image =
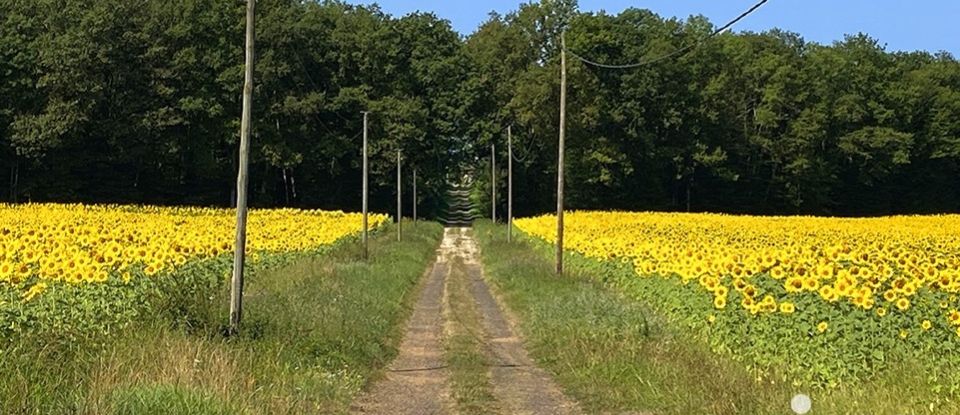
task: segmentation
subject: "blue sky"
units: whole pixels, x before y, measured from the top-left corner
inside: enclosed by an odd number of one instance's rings
[[[777,27],[798,33],[807,40],[826,43],[842,39],[844,34],[867,33],[876,38],[890,50],[925,50],[934,52],[945,50],[960,58],[960,0],[770,0],[767,4],[734,27],[734,31],[745,30],[760,31]],[[454,28],[464,34],[471,34],[491,11],[505,13],[516,9],[521,0],[443,0],[378,0],[378,4],[388,13],[398,16],[417,11],[430,11],[452,22]],[[663,16],[687,17],[692,14],[703,14],[716,24],[721,24],[732,19],[754,4],[757,0],[580,0],[580,9],[586,11],[604,10],[610,13],[616,13],[628,7],[648,8]],[[356,4],[370,4],[374,1],[350,1]]]

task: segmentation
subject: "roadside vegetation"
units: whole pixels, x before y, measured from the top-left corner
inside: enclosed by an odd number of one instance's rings
[[[495,412],[497,407],[491,382],[490,363],[490,355],[487,349],[484,330],[479,309],[469,290],[469,283],[462,260],[458,258],[451,263],[449,277],[447,282],[446,315],[447,326],[445,342],[447,360],[451,375],[451,391],[459,413],[466,415],[473,414],[485,414]]]
[[[668,55],[673,57],[633,70],[600,69],[568,55],[569,156],[565,168],[573,185],[566,189],[568,208],[804,214],[872,215],[955,211],[960,203],[960,93],[960,63],[949,52],[888,50],[886,40],[855,33],[824,45],[787,30],[728,31],[702,42],[717,26],[702,15],[678,19],[642,8],[645,2],[612,14],[581,10],[577,1],[517,1],[511,10],[488,16],[470,33],[458,33],[444,17],[424,11],[393,17],[378,6],[339,1],[258,1],[253,125],[257,133],[250,156],[250,198],[262,206],[321,206],[328,209],[355,209],[353,189],[359,186],[358,135],[363,127],[361,111],[370,111],[371,210],[384,212],[392,207],[391,175],[396,148],[402,151],[406,166],[417,168],[424,194],[442,195],[446,177],[457,174],[457,166],[486,158],[493,143],[502,161],[506,154],[505,126],[512,125],[516,159],[515,206],[520,217],[551,210],[558,128],[560,34],[565,32],[568,51],[599,63],[631,63]],[[235,181],[236,128],[240,122],[245,7],[243,1],[181,0],[175,3],[120,0],[0,1],[0,127],[0,197],[10,200],[226,205]],[[440,197],[425,197],[419,213],[431,217],[444,208]],[[489,176],[477,175],[473,189],[489,189]],[[474,200],[481,208],[490,205],[486,196]],[[732,15],[739,7],[724,3]]]
[[[361,248],[354,237],[323,252],[291,257],[250,273],[245,286],[244,323],[240,336],[223,337],[229,293],[225,277],[210,291],[198,293],[173,284],[156,292],[157,297],[174,299],[159,309],[144,310],[136,321],[117,331],[49,338],[41,331],[5,340],[0,349],[0,398],[5,413],[166,414],[346,413],[355,395],[393,358],[415,288],[434,253],[442,231],[436,223],[421,222],[414,226],[405,226],[404,242],[398,244],[392,225],[370,239],[371,259],[368,264],[361,260]],[[206,271],[224,273],[224,268],[209,264]]]
[[[512,244],[506,244],[503,227],[482,222],[475,225],[475,234],[481,246],[487,278],[519,319],[521,328],[533,357],[556,377],[558,383],[589,412],[639,411],[660,414],[779,414],[790,413],[789,399],[799,392],[812,396],[816,414],[874,413],[890,414],[953,413],[958,409],[956,402],[938,398],[923,374],[906,368],[893,369],[869,381],[826,389],[801,390],[787,382],[759,380],[747,366],[711,351],[708,343],[696,332],[658,312],[627,290],[628,285],[606,284],[597,261],[568,253],[566,275],[558,277],[553,273],[552,247],[521,234]]]

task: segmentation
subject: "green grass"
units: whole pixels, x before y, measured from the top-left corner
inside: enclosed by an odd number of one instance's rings
[[[321,254],[299,257],[280,266],[252,273],[245,284],[244,320],[241,335],[230,338],[222,336],[228,295],[226,283],[209,293],[190,296],[192,303],[174,302],[118,332],[67,341],[43,342],[41,333],[8,341],[0,353],[0,398],[4,413],[85,414],[137,413],[256,414],[345,413],[356,394],[394,357],[417,283],[434,255],[441,233],[440,225],[422,222],[404,225],[404,243],[397,243],[391,228],[371,238],[371,261],[361,261],[359,243],[343,243]],[[164,402],[191,408],[183,413]]]
[[[140,386],[116,391],[109,397],[114,415],[133,415],[147,413],[173,413],[183,415],[206,415],[211,414],[228,415],[233,413],[237,410],[219,401],[211,394],[170,385],[153,385],[149,386]]]
[[[513,244],[506,244],[504,237],[505,228],[481,222],[475,225],[475,233],[482,248],[486,275],[517,316],[532,356],[557,379],[558,383],[589,412],[639,411],[660,414],[742,414],[783,413],[790,396],[787,390],[756,385],[745,370],[714,357],[706,347],[671,331],[665,323],[639,303],[599,285],[588,275],[572,271],[559,278],[553,273],[553,263],[526,238],[516,238]]]
[[[496,403],[492,392],[491,375],[489,368],[489,353],[485,350],[484,331],[479,310],[469,291],[469,282],[462,260],[458,259],[451,263],[447,283],[447,327],[445,339],[445,356],[450,369],[451,391],[460,414],[484,414],[496,412]]]
[[[475,227],[488,277],[521,321],[521,328],[535,359],[555,376],[559,383],[590,412],[638,411],[661,414],[790,414],[789,401],[795,393],[807,393],[815,402],[811,414],[927,414],[960,413],[957,401],[939,398],[926,375],[907,365],[901,365],[861,384],[845,384],[832,389],[798,390],[786,382],[759,381],[744,365],[712,352],[705,341],[655,312],[625,291],[630,287],[604,286],[599,275],[591,274],[598,268],[580,255],[568,254],[566,261],[566,274],[560,278],[553,273],[553,249],[542,242],[520,235],[512,245],[505,242],[505,228],[481,221]]]

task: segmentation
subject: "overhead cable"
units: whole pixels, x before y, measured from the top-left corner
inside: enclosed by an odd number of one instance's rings
[[[754,12],[770,0],[761,0],[732,20],[712,32],[707,36],[692,44],[687,45],[674,51],[652,59],[646,59],[639,62],[627,64],[606,64],[593,61],[586,58],[568,49],[564,50],[569,54],[586,64],[602,68],[611,69],[629,69],[652,64],[660,62],[688,52],[699,47],[708,40],[729,29],[738,22]]]

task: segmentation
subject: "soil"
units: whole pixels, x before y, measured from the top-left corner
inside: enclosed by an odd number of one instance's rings
[[[445,234],[437,259],[420,291],[414,310],[408,321],[398,355],[388,368],[385,377],[375,384],[371,390],[356,401],[353,408],[355,413],[372,414],[403,414],[418,415],[451,413],[453,406],[450,399],[448,373],[445,363],[442,340],[443,334],[442,302],[446,279],[450,266],[445,251],[450,249],[448,238]]]
[[[457,259],[463,264],[471,295],[481,315],[484,331],[482,336],[491,366],[491,378],[494,395],[501,412],[507,414],[581,414],[579,406],[564,395],[547,372],[537,367],[527,352],[512,322],[490,290],[484,278],[476,243],[469,228],[447,228],[435,262],[421,290],[413,313],[410,318],[396,359],[390,365],[385,376],[354,404],[354,412],[368,414],[445,414],[456,413],[456,408],[451,399],[449,377],[443,354],[444,315],[443,304],[444,293],[451,266]]]

